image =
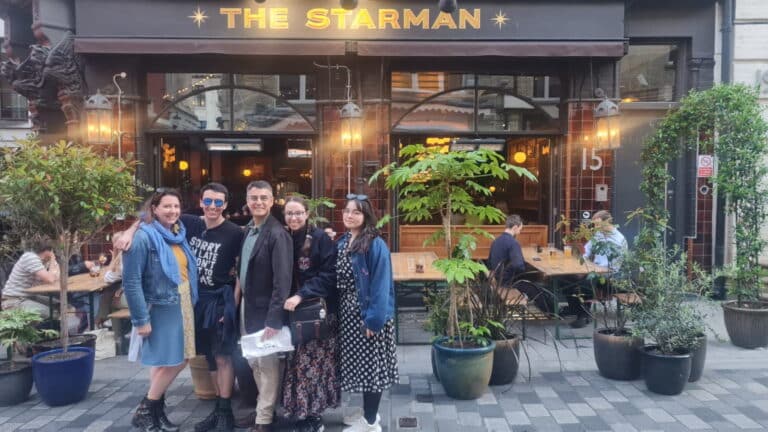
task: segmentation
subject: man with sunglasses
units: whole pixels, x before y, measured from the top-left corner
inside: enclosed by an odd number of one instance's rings
[[[234,271],[243,236],[241,227],[225,219],[224,215],[229,199],[228,189],[220,183],[211,182],[201,188],[199,204],[204,216],[182,215],[181,219],[187,230],[187,239],[196,258],[199,274],[199,300],[195,307],[195,331],[197,351],[206,357],[213,381],[216,385],[218,396],[214,410],[203,420],[195,425],[195,431],[234,431],[234,417],[230,403],[234,381],[234,370],[232,356],[236,348],[239,332],[237,327],[236,312],[240,297],[240,289],[236,282]]]

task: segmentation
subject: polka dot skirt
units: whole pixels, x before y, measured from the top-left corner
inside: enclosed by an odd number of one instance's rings
[[[337,280],[340,298],[340,339],[341,353],[340,357],[341,385],[343,391],[352,392],[382,392],[390,387],[399,380],[397,368],[395,333],[392,319],[386,323],[383,329],[370,338],[365,337],[358,298],[358,292],[355,286],[350,257],[346,251],[338,255],[337,266]]]

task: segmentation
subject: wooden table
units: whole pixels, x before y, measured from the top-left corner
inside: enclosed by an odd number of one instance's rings
[[[555,250],[553,256],[549,257],[549,252],[547,248],[542,248],[542,253],[537,253],[534,247],[523,247],[522,250],[525,262],[541,273],[548,282],[554,298],[554,314],[557,319],[555,331],[555,337],[560,340],[559,306],[558,302],[559,294],[559,283],[561,278],[570,276],[577,277],[585,277],[591,273],[605,274],[611,271],[608,267],[604,267],[587,261],[582,263],[579,257],[575,256],[565,257],[562,250]]]
[[[93,331],[95,324],[95,315],[94,294],[101,291],[112,284],[105,282],[102,275],[95,277],[90,277],[90,273],[85,273],[68,277],[68,293],[83,294],[87,294],[89,298],[90,328]],[[60,294],[60,284],[58,282],[50,284],[42,284],[26,289],[25,292],[32,295],[48,295],[49,299],[50,316],[53,317],[53,296]]]
[[[396,340],[399,344],[398,308],[397,299],[399,293],[409,294],[420,293],[428,286],[436,287],[437,283],[447,280],[443,274],[433,267],[433,262],[438,259],[437,255],[431,251],[423,252],[403,252],[391,253],[392,268],[395,285],[395,320]],[[423,272],[416,272],[417,264],[423,264]]]

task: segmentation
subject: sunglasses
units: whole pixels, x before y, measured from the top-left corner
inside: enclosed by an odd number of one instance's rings
[[[223,207],[224,203],[225,203],[224,200],[218,199],[206,198],[202,198],[202,203],[206,206],[210,206],[213,204],[216,208],[220,208]]]
[[[354,200],[361,201],[368,200],[368,196],[364,194],[347,194],[346,197],[347,200]]]

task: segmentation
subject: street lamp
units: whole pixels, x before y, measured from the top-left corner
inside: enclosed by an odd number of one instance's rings
[[[607,98],[607,97],[602,89],[596,89],[596,95],[604,98],[594,110],[595,128],[595,135],[594,149],[607,149],[612,150],[620,147],[621,142],[620,127],[620,114],[618,105]]]
[[[85,102],[86,120],[87,129],[86,140],[87,144],[92,145],[110,145],[112,136],[112,116],[113,108],[111,102],[97,90],[97,93],[89,97]]]

